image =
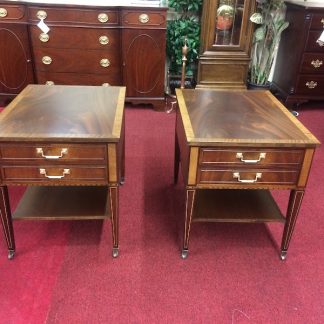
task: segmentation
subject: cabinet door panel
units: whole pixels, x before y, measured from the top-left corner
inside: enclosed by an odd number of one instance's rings
[[[0,91],[16,94],[20,92],[26,85],[33,82],[33,75],[29,50],[28,43],[27,27],[23,25],[16,25],[6,24],[0,26]]]
[[[165,53],[165,30],[123,30],[123,48],[124,60],[123,64],[124,68],[123,75],[127,91],[126,95],[129,97],[141,96],[139,97],[163,96],[164,90],[164,75]]]

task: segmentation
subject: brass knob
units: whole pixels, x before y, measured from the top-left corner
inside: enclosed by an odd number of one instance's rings
[[[104,58],[100,60],[100,65],[103,67],[108,67],[110,65],[110,61],[106,58]]]
[[[39,10],[36,15],[38,19],[42,20],[46,19],[47,15],[46,11],[42,10]]]
[[[48,56],[44,56],[42,59],[43,64],[44,64],[48,65],[52,63],[52,58]]]
[[[8,13],[6,9],[4,8],[0,8],[0,18],[2,18],[6,17]]]
[[[109,19],[108,15],[105,13],[100,13],[98,16],[98,18],[99,22],[104,23],[108,21]]]
[[[319,68],[323,63],[324,62],[317,59],[315,62],[314,59],[311,63],[311,65],[315,66],[313,67],[315,68]]]
[[[324,18],[323,19],[322,17],[321,22],[324,26]]]
[[[48,85],[51,86],[56,84],[52,81],[46,81],[45,85]]]
[[[108,83],[103,83],[102,86],[105,87],[109,87],[111,85]]]
[[[149,17],[148,15],[143,13],[144,14],[140,14],[138,19],[139,19],[140,22],[144,24],[148,22],[149,22]]]
[[[317,87],[317,82],[311,81],[310,82],[306,82],[306,86],[310,89],[315,89],[313,88]]]
[[[99,39],[99,43],[103,45],[107,45],[109,43],[109,39],[108,36],[102,35],[104,36],[100,36]]]
[[[45,33],[41,33],[39,36],[40,41],[43,42],[48,42],[49,40],[49,35]]]

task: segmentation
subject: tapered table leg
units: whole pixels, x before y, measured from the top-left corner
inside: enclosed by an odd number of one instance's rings
[[[117,257],[119,253],[119,207],[118,209],[119,203],[119,187],[109,187],[109,196],[110,206],[111,218],[112,232],[113,244],[112,255],[113,257]]]
[[[194,189],[187,189],[186,194],[186,205],[185,224],[184,235],[183,246],[181,254],[181,256],[183,259],[187,258],[188,254],[189,239],[190,231],[191,224],[193,211],[195,198],[196,190]]]
[[[8,191],[7,186],[1,186],[0,189],[0,195],[1,193],[0,201],[1,199],[0,206],[0,213],[1,221],[6,241],[8,249],[8,258],[11,259],[13,258],[15,251],[15,243],[13,227],[12,222],[12,217],[10,208]]]
[[[176,184],[178,180],[179,167],[180,161],[180,150],[177,135],[175,137],[175,150],[174,155],[175,153],[174,160],[174,183]]]
[[[297,218],[302,201],[304,194],[304,190],[292,190],[290,194],[288,206],[287,211],[286,220],[283,234],[281,246],[281,254],[280,256],[282,260],[286,260],[287,252],[289,245],[294,229]]]

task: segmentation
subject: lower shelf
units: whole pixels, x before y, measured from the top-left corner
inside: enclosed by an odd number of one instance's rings
[[[89,187],[79,186],[32,186],[27,188],[15,211],[12,215],[13,219],[33,219],[56,220],[70,220],[93,219],[102,219],[110,217],[108,201],[108,187],[100,186]]]
[[[194,222],[255,222],[285,222],[285,218],[282,214],[271,194],[268,190],[246,190],[208,189],[198,189],[196,193],[193,215],[192,220]]]

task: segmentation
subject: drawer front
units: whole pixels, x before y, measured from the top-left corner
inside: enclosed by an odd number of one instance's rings
[[[84,9],[78,8],[59,8],[37,7],[29,8],[29,20],[37,22],[43,17],[45,23],[50,25],[51,23],[56,24],[54,23],[78,24],[84,24],[113,25],[118,25],[118,12],[115,10]]]
[[[206,167],[216,167],[220,165],[233,166],[245,166],[249,167],[253,166],[260,167],[267,167],[271,166],[280,167],[298,167],[302,163],[304,154],[302,150],[289,150],[291,151],[276,149],[277,150],[263,149],[249,149],[249,150],[240,148],[234,149],[225,149],[205,148],[201,148],[199,156],[199,165]]]
[[[94,28],[94,29],[78,27],[72,28],[55,26],[51,28],[50,32],[46,35],[36,26],[31,26],[31,39],[34,47],[49,48],[53,48],[85,49],[109,49],[118,52],[120,47],[120,41],[119,30],[113,29],[104,29]]]
[[[247,185],[256,185],[254,186],[263,185],[292,185],[297,184],[299,174],[299,170],[271,170],[259,169],[261,170],[253,169],[230,169],[232,170],[224,169],[217,169],[219,170],[212,169],[200,168],[198,172],[198,178],[197,180],[198,184],[229,184],[246,186]]]
[[[18,5],[8,5],[0,4],[0,22],[22,21],[26,21],[26,17],[25,12],[26,11],[24,6]]]
[[[324,97],[324,75],[300,75],[297,82],[297,88],[296,92],[300,94],[313,95]]]
[[[310,28],[313,29],[324,29],[324,13],[320,13],[322,14],[313,14]]]
[[[40,71],[55,72],[66,72],[89,73],[105,74],[109,73],[113,74],[120,73],[120,58],[115,50],[84,50],[80,51],[79,49],[56,49],[50,48],[46,49],[34,48],[34,54],[36,70]]]
[[[308,37],[308,38],[305,49],[308,52],[319,52],[324,53],[324,46],[321,46],[316,42],[320,36],[322,32],[322,30],[320,31],[310,31]]]
[[[76,85],[109,86],[109,85],[114,86],[121,86],[122,84],[121,77],[121,73],[117,73],[113,74],[108,71],[107,70],[107,74],[95,74],[73,73],[60,73],[48,72],[36,71],[36,79],[38,84],[59,85]]]
[[[134,27],[147,28],[166,27],[166,13],[163,11],[146,11],[148,10],[128,11],[126,10],[122,12],[122,24],[123,26]]]
[[[303,55],[303,59],[301,69],[301,73],[308,73],[312,74],[317,73],[323,73],[324,71],[324,52],[323,54],[319,53],[307,53]]]
[[[101,183],[107,181],[107,169],[103,166],[92,167],[86,166],[71,166],[67,165],[61,166],[51,166],[42,165],[38,166],[2,166],[3,180],[6,182],[18,182],[22,184],[27,183],[38,183],[42,184],[55,183],[72,183],[74,184],[80,182],[83,184],[90,182],[92,183],[96,182]]]
[[[44,144],[34,145],[2,145],[1,147],[1,157],[5,164],[15,164],[24,163],[30,161],[33,163],[42,164],[46,163],[50,164],[57,163],[86,163],[106,165],[107,157],[106,145],[82,145],[60,144],[54,144],[48,145]]]

